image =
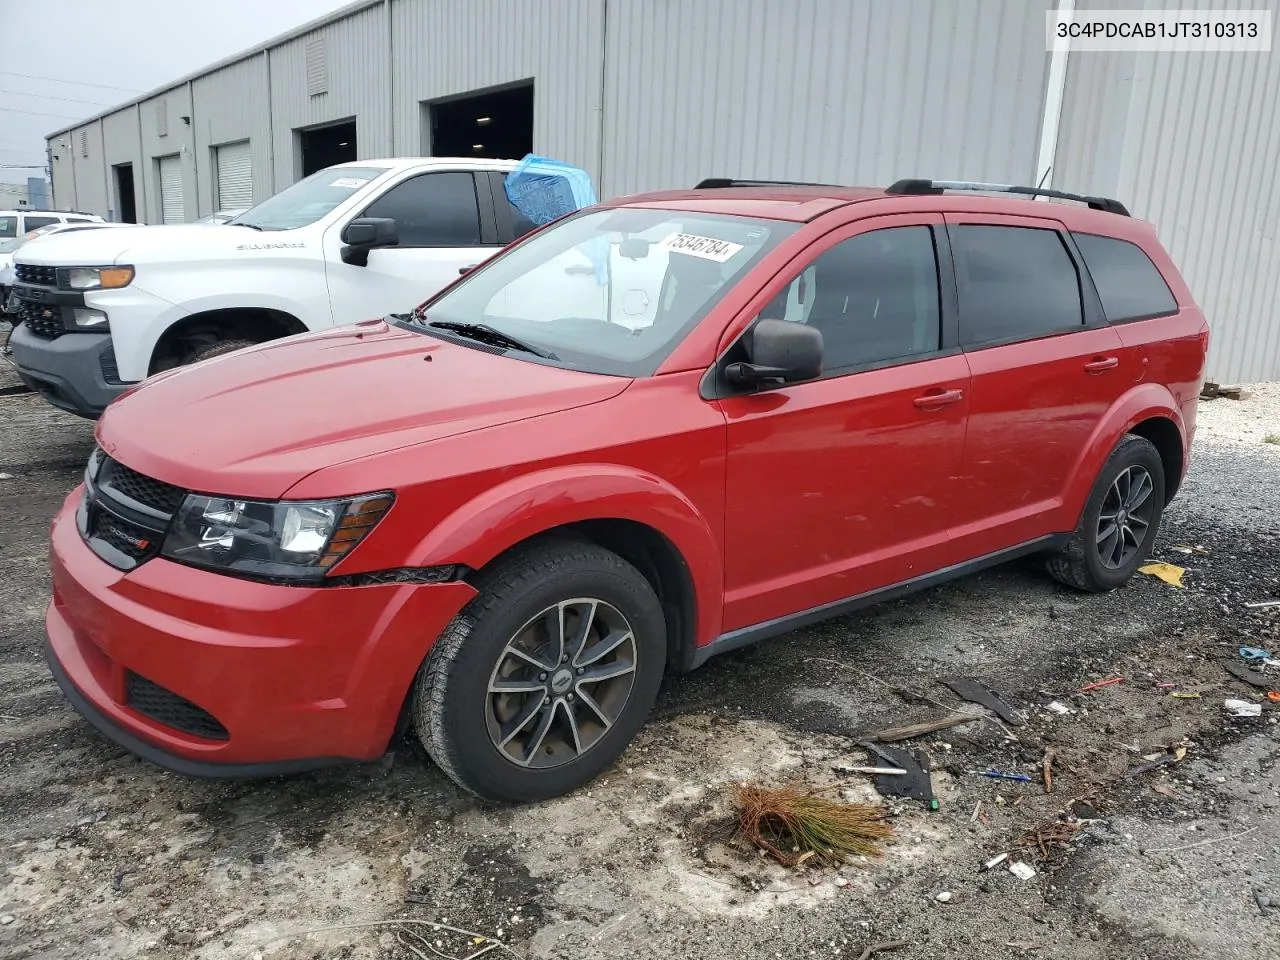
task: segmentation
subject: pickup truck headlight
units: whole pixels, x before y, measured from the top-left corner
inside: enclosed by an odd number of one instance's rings
[[[74,290],[112,289],[124,287],[130,284],[134,276],[134,268],[130,266],[111,266],[107,267],[73,267],[61,269],[62,279],[67,287]]]
[[[319,583],[332,566],[349,553],[378,523],[394,501],[391,493],[379,493],[341,500],[264,502],[194,494],[188,495],[174,517],[161,551],[164,557],[190,565],[253,577]]]

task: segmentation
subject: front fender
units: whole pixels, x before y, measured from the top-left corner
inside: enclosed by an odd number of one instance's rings
[[[1134,386],[1114,403],[1100,421],[1071,469],[1063,505],[1062,529],[1075,529],[1097,476],[1106,460],[1120,440],[1138,424],[1151,418],[1162,418],[1171,421],[1177,428],[1182,444],[1182,463],[1187,463],[1188,442],[1185,424],[1175,397],[1165,386],[1153,383],[1143,383]],[[1170,478],[1175,484],[1179,478]]]
[[[488,489],[446,516],[417,544],[411,566],[434,566],[461,563],[478,570],[508,549],[532,537],[567,525],[589,520],[627,520],[646,525],[665,536],[683,558],[689,572],[694,594],[695,626],[693,633],[695,646],[708,642],[720,633],[723,586],[723,563],[714,530],[695,505],[682,492],[655,475],[618,465],[586,463],[540,470]]]

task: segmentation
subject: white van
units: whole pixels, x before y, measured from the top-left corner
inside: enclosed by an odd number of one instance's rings
[[[101,223],[105,222],[101,216],[76,212],[34,210],[0,210],[0,241],[14,239],[39,228],[57,224],[92,223]]]

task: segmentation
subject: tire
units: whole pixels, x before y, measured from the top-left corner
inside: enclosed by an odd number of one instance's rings
[[[438,636],[417,677],[412,710],[415,729],[431,759],[457,784],[488,802],[528,802],[558,796],[589,782],[618,758],[644,723],[656,699],[666,660],[666,625],[660,602],[646,578],[621,557],[585,541],[556,538],[520,548],[482,573],[478,595]],[[565,640],[556,668],[556,640],[550,625],[559,620]],[[494,686],[521,688],[520,692],[493,691]]]
[[[186,361],[187,365],[196,363],[255,345],[254,341],[242,339],[235,339],[216,342],[193,350]]]
[[[1165,502],[1165,481],[1163,463],[1157,450],[1149,440],[1133,435],[1126,435],[1117,445],[1099,472],[1078,525],[1065,546],[1047,559],[1047,569],[1052,576],[1063,584],[1085,592],[1107,592],[1124,585],[1149,556],[1158,532]],[[1137,542],[1131,544],[1128,536],[1121,532],[1122,545],[1118,546],[1116,538],[1103,536],[1112,526],[1104,520],[1115,514]],[[1144,489],[1145,495],[1140,502],[1127,503],[1126,498],[1136,501]],[[1144,475],[1150,483],[1140,480]]]

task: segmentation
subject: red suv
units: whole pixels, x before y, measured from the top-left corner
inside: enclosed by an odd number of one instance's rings
[[[396,732],[412,724],[433,759],[460,785],[491,801],[548,798],[583,784],[616,759],[646,719],[665,671],[688,671],[716,654],[1025,554],[1045,554],[1049,572],[1074,588],[1103,592],[1123,584],[1149,553],[1164,509],[1185,474],[1208,341],[1206,322],[1154,231],[1113,200],[1015,187],[910,180],[882,189],[721,181],[602,203],[534,231],[410,313],[271,343],[156,376],[106,409],[84,477],[52,524],[53,597],[46,616],[50,667],[71,702],[110,739],[173,770],[200,775],[266,775],[383,754]],[[1078,203],[1042,203],[1008,194],[1046,194]]]

